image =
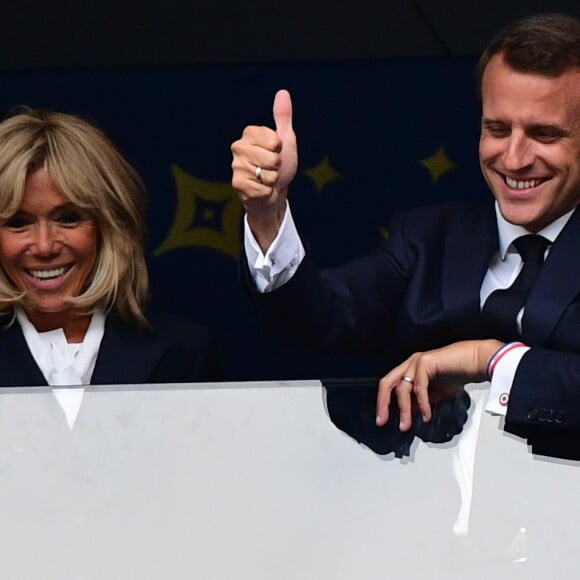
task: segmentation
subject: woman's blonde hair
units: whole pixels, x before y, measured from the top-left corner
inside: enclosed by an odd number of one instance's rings
[[[0,220],[9,219],[22,206],[26,177],[40,168],[45,168],[59,191],[76,205],[89,211],[97,224],[98,234],[98,248],[96,264],[81,294],[70,299],[73,307],[81,312],[91,312],[98,309],[115,311],[124,318],[140,325],[148,325],[142,310],[148,295],[148,276],[143,249],[144,239],[146,194],[142,180],[133,167],[128,163],[102,131],[81,118],[63,113],[29,109],[23,109],[0,123]],[[24,295],[21,289],[16,288],[0,267],[0,308],[5,310],[23,301]]]

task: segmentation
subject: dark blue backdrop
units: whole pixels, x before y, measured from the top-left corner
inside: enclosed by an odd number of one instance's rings
[[[241,209],[230,184],[230,143],[238,137],[246,124],[271,124],[271,103],[277,88],[289,88],[294,99],[294,124],[299,140],[300,167],[290,197],[298,226],[320,266],[333,266],[368,251],[384,236],[389,217],[396,210],[429,203],[488,195],[477,162],[479,107],[473,82],[473,60],[406,60],[402,61],[270,65],[207,66],[194,68],[20,72],[3,73],[0,106],[5,111],[22,104],[80,114],[101,126],[142,174],[150,191],[148,255],[152,281],[153,306],[212,325],[221,342],[227,379],[254,379],[316,377],[374,374],[374,361],[327,357],[285,350],[258,329],[240,291],[238,277]]]

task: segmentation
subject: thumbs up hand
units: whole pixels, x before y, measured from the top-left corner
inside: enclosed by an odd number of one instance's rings
[[[292,103],[289,91],[279,90],[275,96],[273,110],[275,129],[262,126],[249,126],[245,128],[241,139],[233,143],[231,147],[233,156],[232,167],[233,172],[232,185],[238,193],[247,213],[248,221],[253,234],[264,252],[275,238],[285,213],[288,188],[297,171],[298,160],[296,138],[292,125]]]

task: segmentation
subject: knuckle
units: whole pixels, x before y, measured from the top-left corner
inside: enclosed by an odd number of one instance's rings
[[[275,171],[277,172],[279,168],[281,165],[281,155],[277,153],[273,153],[269,160],[268,166],[270,170]]]
[[[278,180],[278,173],[276,172],[269,171],[264,174],[262,174],[262,183],[267,186],[271,187],[275,186]]]
[[[232,186],[236,191],[240,191],[244,189],[244,179],[236,172],[235,171],[232,177]]]
[[[391,394],[395,389],[396,387],[396,385],[388,383],[385,383],[384,387],[383,388],[384,392]]]
[[[234,174],[231,181],[232,187],[236,192],[240,192],[241,188],[240,185],[239,180]]]
[[[252,125],[248,125],[243,129],[242,136],[242,140],[246,138],[250,138],[251,136],[255,134],[257,127]]]

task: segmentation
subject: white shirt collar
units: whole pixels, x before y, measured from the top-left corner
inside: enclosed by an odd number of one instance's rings
[[[498,228],[499,246],[499,258],[504,261],[512,243],[515,239],[521,236],[526,235],[531,233],[523,227],[507,222],[499,210],[497,201],[495,207]],[[537,233],[550,241],[553,244],[576,209],[574,209],[559,217]]]

